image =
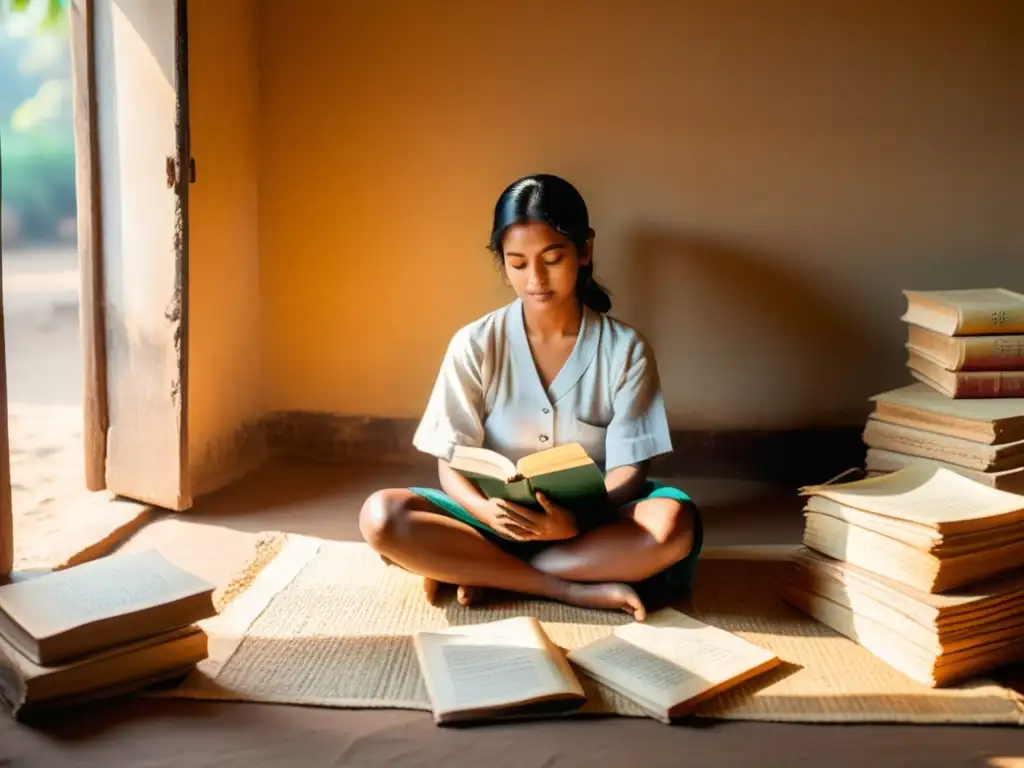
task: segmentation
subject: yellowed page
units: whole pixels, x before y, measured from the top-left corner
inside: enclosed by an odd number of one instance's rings
[[[947,462],[960,467],[982,471],[998,471],[1014,468],[1014,464],[1024,455],[1024,440],[1006,441],[991,444],[945,434],[928,425],[922,424],[911,426],[891,422],[872,414],[867,419],[862,434],[862,440],[868,447]]]
[[[595,678],[644,705],[655,710],[654,714],[665,714],[676,705],[696,699],[709,692],[719,690],[733,680],[745,678],[751,671],[779,661],[773,653],[724,630],[712,626],[672,609],[664,609],[650,615],[646,622],[635,622],[618,627],[613,634],[570,653],[569,659]]]
[[[112,555],[33,579],[0,587],[0,610],[35,638],[45,638],[79,626],[169,603],[213,590],[213,585],[174,565],[153,549],[134,553]]]
[[[806,495],[816,495],[850,507],[902,520],[924,524],[942,530],[974,529],[990,525],[1005,524],[1024,519],[1024,497],[986,486],[944,468],[915,464],[893,473],[847,483],[806,487],[801,491]]]
[[[532,617],[519,617],[485,624],[461,626],[435,632],[420,632],[413,637],[424,680],[436,714],[440,715],[467,710],[484,710],[523,703],[561,694],[585,695],[575,677],[567,678],[545,637],[538,621]]]
[[[812,594],[796,586],[786,588],[784,599],[798,609],[808,614],[823,624],[853,640],[891,666],[913,679],[930,686],[943,685],[981,674],[1004,663],[1017,659],[1024,650],[1024,640],[1018,639],[994,643],[989,646],[958,653],[939,655],[920,647],[896,631],[868,617],[856,614],[848,608],[821,596]]]
[[[1003,470],[989,471],[967,468],[939,459],[913,455],[881,448],[869,448],[866,453],[865,462],[865,470],[886,473],[896,471],[916,463],[923,463],[933,466],[941,466],[983,484],[1018,494],[1024,493],[1024,467]]]
[[[922,591],[942,592],[1010,572],[1017,567],[1024,556],[1024,540],[991,549],[985,552],[966,554],[941,559],[932,554],[916,549],[896,540],[828,516],[807,511],[803,543],[809,547],[838,560],[844,560]]]
[[[832,558],[804,547],[793,557],[799,568],[807,569],[811,574],[834,579],[858,591],[862,591],[894,606],[904,606],[903,610],[921,621],[940,622],[947,618],[977,610],[996,610],[1024,603],[1024,572],[1018,571],[944,594],[931,593],[911,588],[905,584],[885,577],[848,562]]]
[[[866,529],[891,537],[917,549],[930,550],[936,547],[942,540],[942,536],[933,527],[880,515],[856,509],[821,496],[811,496],[804,509],[835,518]]]
[[[825,515],[886,536],[919,550],[929,552],[942,559],[994,549],[1024,540],[1024,526],[1018,523],[973,531],[944,535],[932,527],[913,522],[905,521],[853,508],[819,496],[812,496],[808,500],[804,510]]]
[[[958,420],[971,421],[983,424],[990,424],[1008,419],[1024,418],[1024,398],[990,399],[966,399],[954,400],[944,396],[926,385],[916,382],[912,384],[872,396],[869,401],[889,404],[937,415],[951,417]]]
[[[525,477],[530,477],[541,474],[550,473],[585,465],[592,462],[582,445],[578,443],[569,443],[522,457],[519,461],[517,467],[519,474]]]
[[[829,579],[806,577],[806,572],[797,569],[791,584],[808,592],[828,599],[851,610],[858,615],[873,619],[929,651],[938,654],[962,650],[997,641],[1007,640],[1020,634],[1024,628],[1024,612],[1019,608],[1005,615],[982,616],[968,625],[952,625],[947,629],[940,629],[932,622],[920,622],[914,616],[902,611],[900,606],[878,600],[870,595],[849,589],[840,582]]]
[[[469,471],[507,481],[517,476],[517,468],[509,459],[494,451],[488,449],[469,446],[456,446],[450,464],[454,470]]]

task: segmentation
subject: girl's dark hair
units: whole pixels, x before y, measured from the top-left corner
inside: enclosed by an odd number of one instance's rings
[[[580,257],[585,256],[591,233],[586,203],[574,186],[562,178],[547,174],[526,176],[514,182],[505,189],[497,201],[488,249],[503,262],[502,238],[508,226],[534,221],[543,222],[568,238],[575,246]],[[589,264],[580,266],[576,287],[576,294],[583,304],[597,312],[606,313],[611,309],[611,300],[607,291],[597,283],[593,276],[594,268],[592,260]]]

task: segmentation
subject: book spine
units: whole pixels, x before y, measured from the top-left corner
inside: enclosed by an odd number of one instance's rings
[[[969,338],[965,337],[958,340],[962,350],[958,356],[960,361],[959,370],[968,371],[994,371],[998,370],[1019,371],[1024,370],[1024,334]]]
[[[989,371],[981,372],[974,371],[955,374],[955,398],[1015,398],[1024,397],[1024,371]]]
[[[1017,307],[1009,308],[962,308],[959,313],[959,320],[954,335],[959,336],[1016,334],[1024,333],[1024,308]]]

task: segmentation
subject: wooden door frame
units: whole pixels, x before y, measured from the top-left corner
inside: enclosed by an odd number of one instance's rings
[[[0,272],[0,583],[4,582],[12,571],[14,552],[12,493],[10,475],[10,456],[8,430],[8,409],[5,331],[2,294],[3,284],[1,270]],[[0,244],[0,266],[2,266],[2,244]],[[2,199],[2,181],[0,181],[0,199]]]
[[[85,485],[92,492],[106,489],[106,444],[108,423],[106,344],[106,332],[103,300],[102,219],[94,55],[94,19],[90,0],[73,0],[69,5],[70,50],[74,104],[74,142],[75,146],[77,227],[80,278],[79,309],[83,359],[83,430]]]
[[[73,107],[78,254],[80,278],[79,295],[80,334],[83,358],[83,435],[85,487],[90,491],[106,490],[107,439],[109,419],[103,256],[102,205],[95,61],[95,16],[91,0],[71,0],[68,7]],[[177,88],[177,147],[174,171],[186,222],[191,165],[188,118],[187,0],[175,0],[175,49]],[[11,573],[14,557],[13,514],[11,495],[8,409],[4,323],[0,293],[0,582]],[[188,234],[187,225],[181,228],[176,248],[183,285],[179,286],[181,335],[178,341],[182,430],[180,461],[182,475],[187,478],[187,408]]]
[[[103,252],[103,203],[99,145],[98,108],[96,92],[95,0],[70,0],[69,14],[75,120],[76,194],[78,218],[78,243],[80,278],[79,305],[83,369],[83,440],[86,489],[94,491],[108,488],[109,436],[111,411]],[[195,180],[189,145],[188,94],[187,0],[172,0],[174,7],[174,66],[176,111],[174,156],[168,158],[168,184],[174,186],[181,208],[174,242],[180,284],[176,288],[177,305],[167,310],[177,314],[179,332],[175,339],[179,374],[177,395],[179,399],[181,416],[178,462],[185,506],[191,506],[188,484],[188,361],[187,357],[188,311],[188,185]]]
[[[93,26],[89,0],[72,0],[69,6],[69,37],[73,98],[78,250],[80,275],[80,322],[83,351],[84,377],[83,427],[86,488],[93,491],[105,489],[106,432],[107,420],[105,337],[102,298],[101,225],[93,57]],[[2,303],[2,274],[0,274],[0,583],[10,575],[14,560],[13,510],[10,471],[9,424],[5,331]]]

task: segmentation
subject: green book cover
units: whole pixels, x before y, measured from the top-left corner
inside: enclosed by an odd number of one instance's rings
[[[461,473],[475,483],[483,495],[490,499],[496,498],[525,506],[536,506],[535,498],[530,489],[529,481],[525,479],[510,482],[506,482],[490,476],[466,471]]]
[[[467,471],[461,473],[476,484],[482,494],[489,498],[497,498],[532,508],[540,508],[534,496],[538,491],[544,494],[553,502],[577,514],[585,513],[594,509],[595,505],[602,505],[607,497],[603,474],[595,464],[589,464],[508,482],[489,476]]]
[[[576,513],[584,513],[592,509],[595,504],[603,504],[606,498],[605,478],[596,464],[589,464],[531,477],[527,481],[531,488],[531,497],[538,491],[547,496],[550,500],[563,507]]]

